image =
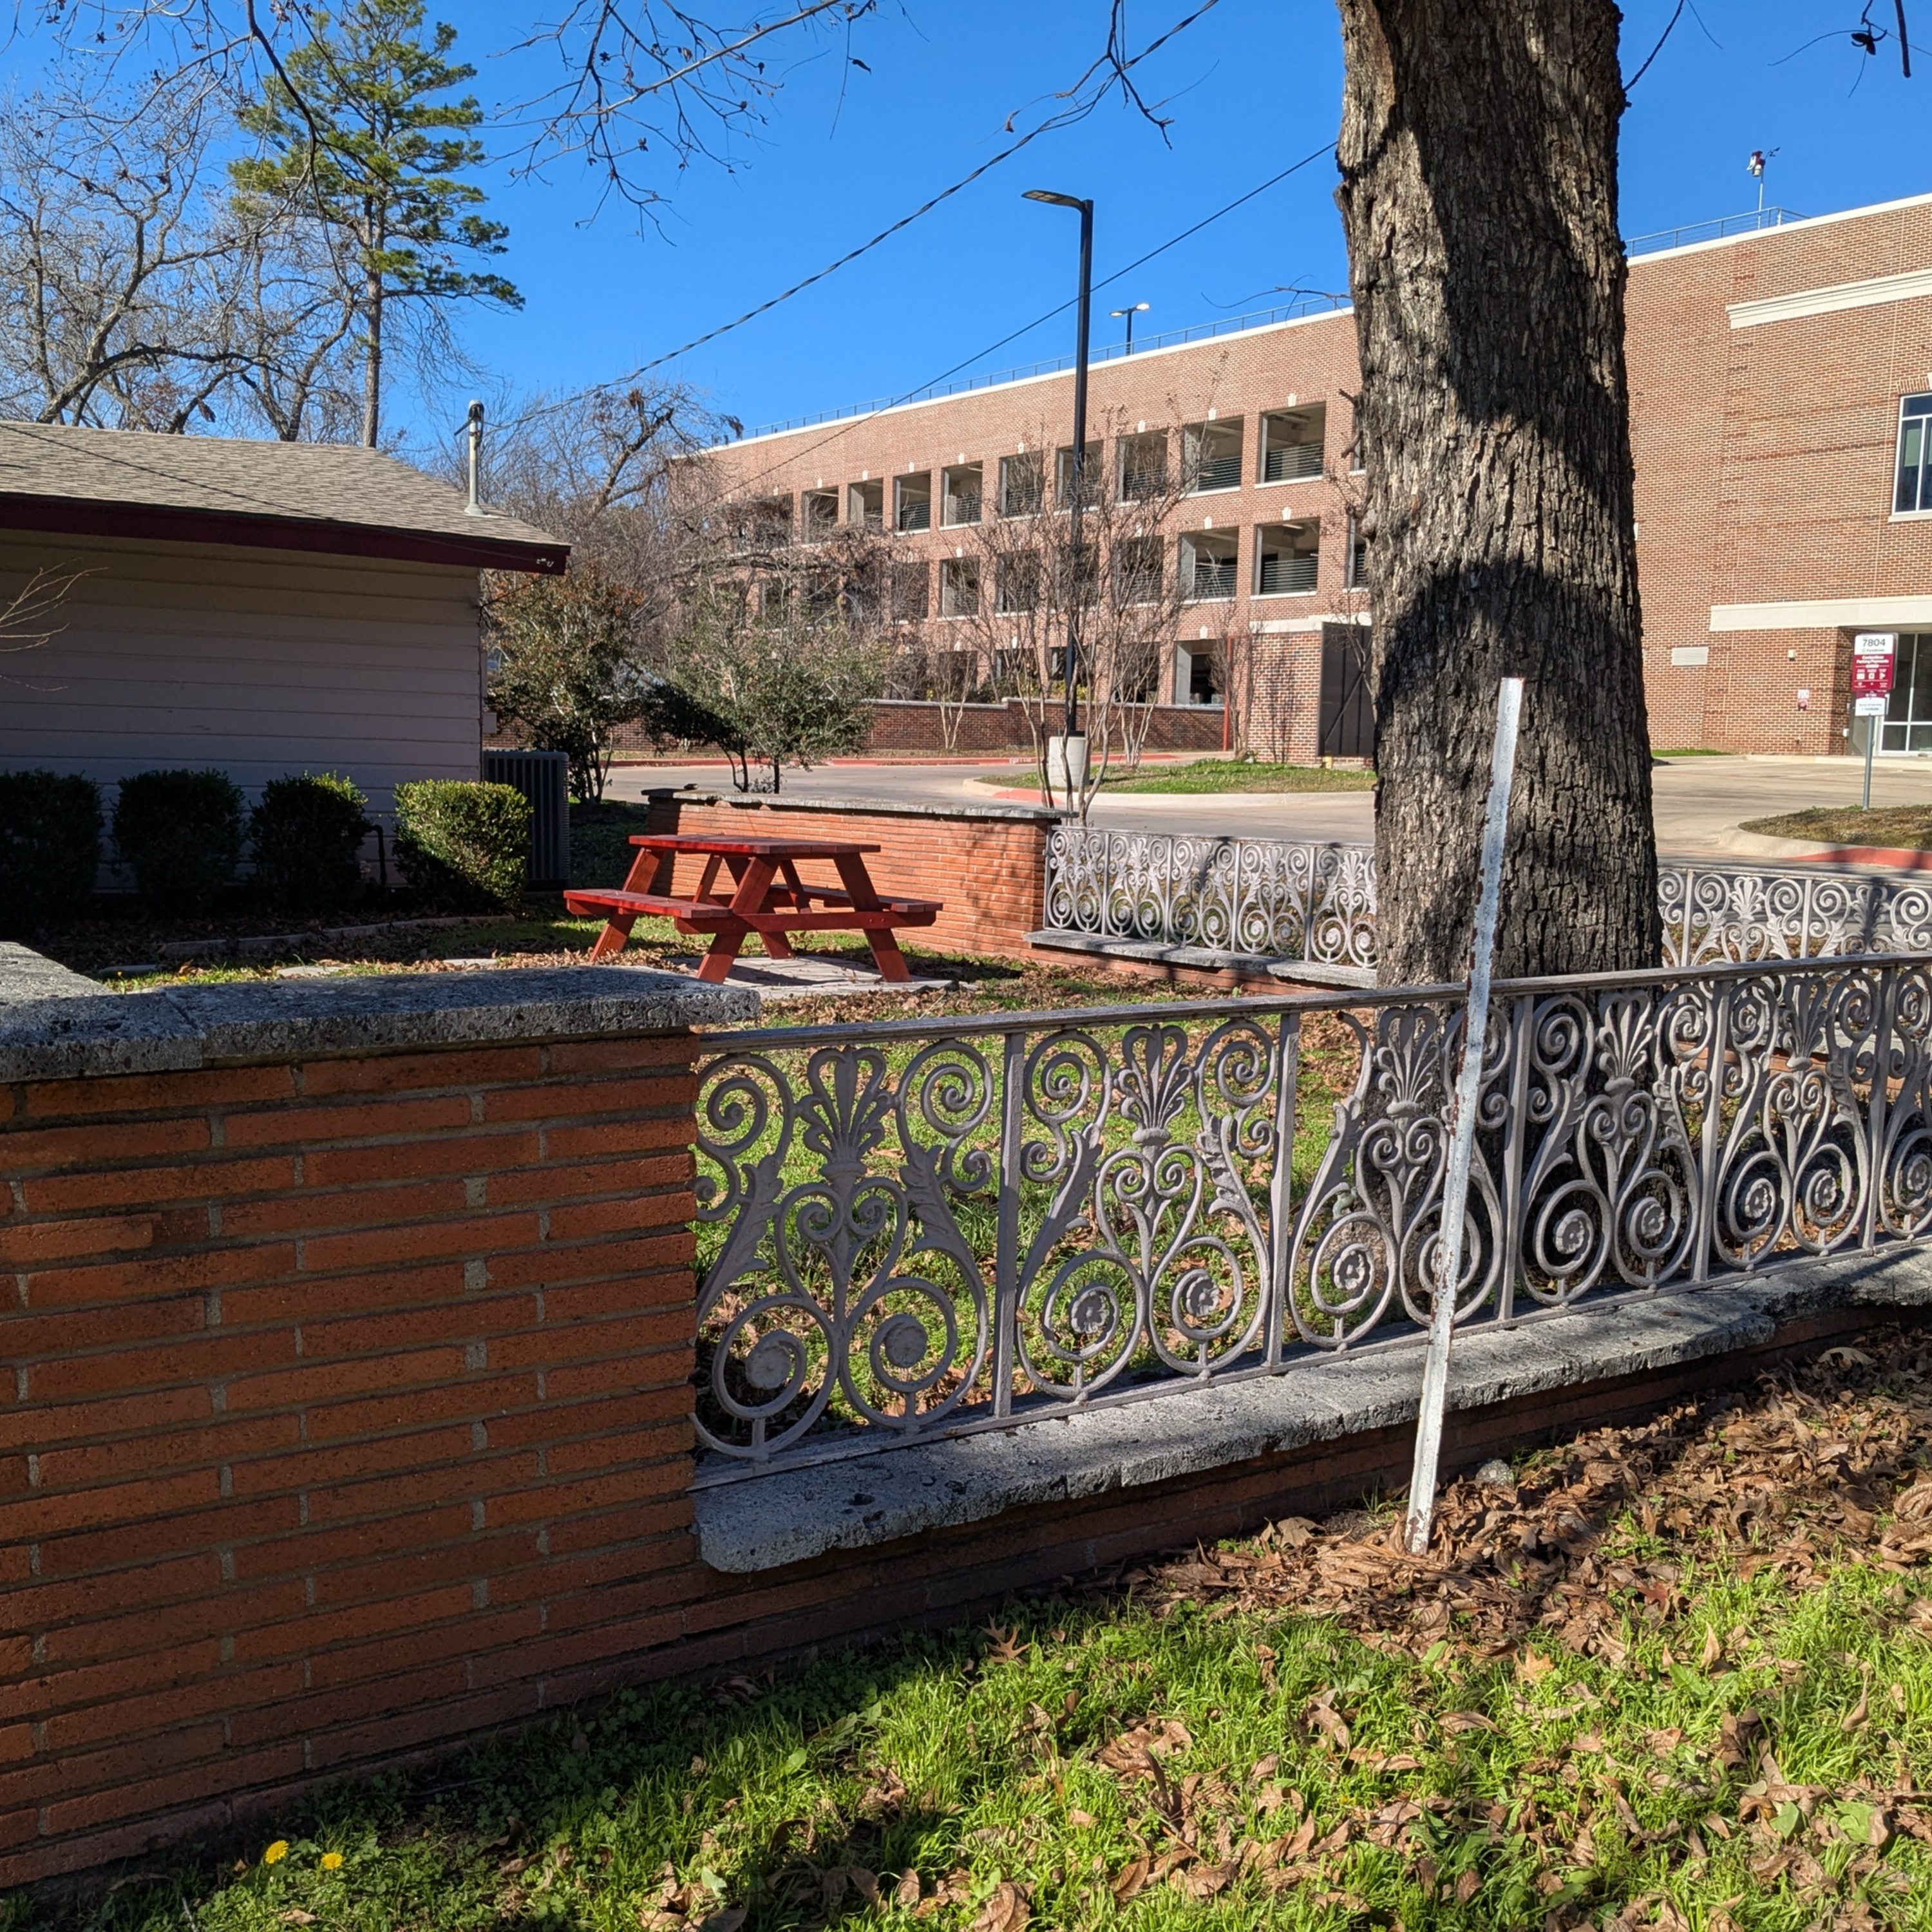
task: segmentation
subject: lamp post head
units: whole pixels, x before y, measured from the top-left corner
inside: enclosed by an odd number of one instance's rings
[[[1043,203],[1071,208],[1082,212],[1091,211],[1092,201],[1058,192],[1039,189],[1023,190],[1023,198]]]
[[[1109,312],[1111,319],[1119,319],[1135,314],[1148,311],[1151,305],[1145,302],[1141,302],[1132,304],[1126,308],[1117,309]]]

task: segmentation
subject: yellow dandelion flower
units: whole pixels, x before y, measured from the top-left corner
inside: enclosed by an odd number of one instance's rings
[[[267,1846],[263,1855],[263,1863],[272,1865],[279,1863],[286,1857],[290,1849],[287,1841],[278,1839]]]
[[[334,1870],[340,1868],[344,1862],[343,1855],[338,1851],[328,1851],[322,1855],[320,1862],[322,1868],[326,1870]]]

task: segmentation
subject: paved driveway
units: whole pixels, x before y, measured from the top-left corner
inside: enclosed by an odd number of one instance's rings
[[[1742,820],[1817,805],[1856,805],[1862,772],[1857,760],[1753,756],[1676,759],[1657,766],[1652,777],[1660,848],[1670,854],[1719,855],[1726,851],[1726,835]],[[1366,842],[1372,838],[1372,794],[1348,793],[1105,796],[1095,804],[1093,822],[1124,830],[1196,832],[1267,838]],[[1026,768],[1010,765],[840,764],[784,774],[784,790],[803,796],[945,801],[997,800],[997,789],[972,782],[976,775],[1011,771],[1017,784],[1025,782]],[[721,763],[680,766],[624,766],[612,775],[611,794],[634,799],[647,786],[688,782],[728,789],[728,770]],[[1932,803],[1932,759],[1880,760],[1874,778],[1874,804]]]

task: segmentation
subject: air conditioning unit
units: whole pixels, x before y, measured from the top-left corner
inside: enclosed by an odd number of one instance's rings
[[[535,892],[561,891],[569,884],[568,759],[564,752],[522,750],[487,750],[483,755],[484,781],[514,786],[530,802],[532,814],[528,866],[528,887]]]

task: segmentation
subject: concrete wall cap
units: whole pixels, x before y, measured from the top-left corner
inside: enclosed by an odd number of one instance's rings
[[[853,796],[831,796],[703,791],[664,788],[649,790],[646,799],[672,800],[693,806],[723,805],[736,808],[964,820],[1060,823],[1076,815],[1059,808],[988,802],[933,802]]]
[[[81,980],[82,990],[51,991],[44,969],[65,971],[22,947],[0,953],[0,1079],[74,1077],[191,1069],[225,1062],[562,1036],[676,1032],[755,1019],[759,997],[748,988],[706,986],[680,975],[627,967],[504,969],[431,974],[395,974],[291,982],[246,982],[119,994]]]

